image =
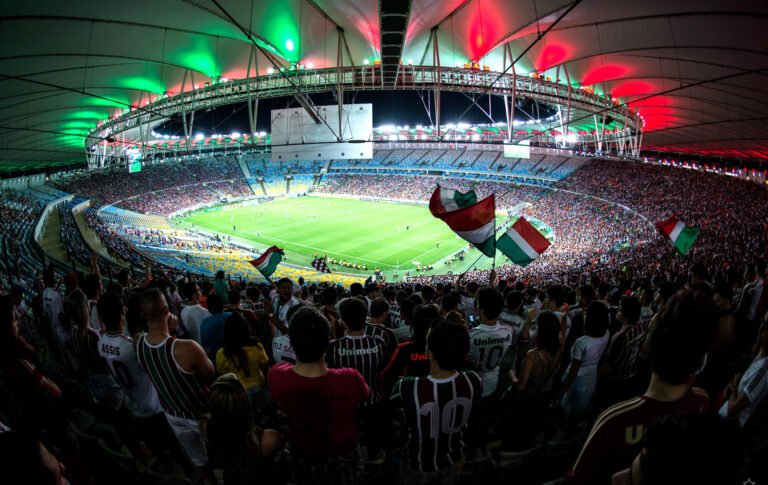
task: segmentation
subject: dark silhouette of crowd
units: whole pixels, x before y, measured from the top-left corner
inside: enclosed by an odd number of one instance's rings
[[[222,272],[212,279],[171,271],[150,263],[142,270],[104,274],[92,258],[89,272],[65,273],[52,265],[38,271],[23,290],[13,285],[0,289],[0,455],[5,483],[335,483],[495,483],[644,484],[765,482],[768,435],[768,267],[765,253],[768,201],[765,188],[732,178],[653,165],[595,161],[552,188],[500,186],[463,181],[455,188],[475,188],[479,195],[504,192],[507,207],[519,206],[518,211],[555,228],[556,242],[538,261],[524,268],[509,265],[457,275],[422,275],[397,283],[339,286],[328,282],[231,280]],[[325,184],[327,192],[424,201],[435,185],[432,178],[333,176]],[[701,226],[701,237],[683,258],[651,226],[674,210],[684,222]],[[40,210],[32,200],[3,199],[4,246],[14,237],[26,237]],[[83,189],[104,203],[116,198],[105,190],[105,174]],[[146,181],[155,191],[171,187],[178,170],[159,168],[165,181]],[[127,185],[108,191],[119,196],[138,193],[138,186]],[[170,245],[161,233],[142,235]],[[384,187],[393,179],[411,187]]]

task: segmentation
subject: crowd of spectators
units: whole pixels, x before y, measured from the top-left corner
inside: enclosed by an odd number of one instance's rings
[[[75,198],[59,205],[60,227],[60,239],[67,253],[68,258],[79,262],[84,265],[89,264],[91,250],[84,240],[81,232],[77,225],[72,209],[86,200],[79,198]]]
[[[207,182],[175,187],[139,195],[123,200],[118,206],[138,212],[165,215],[169,215],[181,209],[197,205],[240,199],[254,195],[245,180],[241,176],[235,180]]]
[[[111,255],[136,267],[142,267],[144,260],[144,256],[131,245],[122,238],[99,217],[97,209],[90,207],[84,210],[85,221],[89,228],[94,232]]]
[[[188,185],[193,185],[208,182],[243,178],[242,171],[233,157],[208,157],[210,158],[185,160],[171,163],[158,163],[144,165],[141,172],[129,174],[122,168],[115,168],[81,174],[54,182],[55,186],[62,190],[93,201],[97,205],[103,205],[138,195]]]
[[[3,275],[9,286],[16,285],[29,295],[33,291],[39,266],[38,259],[39,255],[34,254],[28,244],[29,239],[40,216],[44,207],[43,203],[37,198],[31,195],[19,192],[5,191],[0,198],[0,252],[0,274],[0,285],[4,284]]]
[[[148,265],[143,276],[124,271],[105,279],[91,259],[91,274],[18,273],[35,292],[32,298],[17,289],[0,288],[0,456],[12,483],[80,483],[190,480],[226,483],[372,483],[541,482],[554,479],[572,483],[732,483],[765,481],[768,378],[768,193],[762,186],[722,176],[648,164],[596,161],[552,188],[508,185],[497,182],[437,179],[448,187],[498,195],[498,206],[541,221],[555,230],[555,242],[537,261],[523,268],[501,263],[497,269],[442,276],[423,275],[395,284],[305,284],[299,279],[256,284],[223,264],[232,256],[225,242],[151,228],[106,228],[92,211],[85,218],[108,245],[125,240],[171,250],[214,253],[213,260],[188,260],[211,275],[214,264],[227,269],[212,279]],[[437,180],[431,177],[338,174],[325,178],[321,192],[427,202]],[[21,254],[42,208],[35,198],[12,192],[0,199],[4,254]],[[674,212],[685,222],[702,228],[699,239],[685,259],[674,253],[669,242],[654,232],[653,224]],[[190,201],[178,198],[167,202],[179,208]]]
[[[466,179],[459,179],[447,176],[443,177],[410,176],[404,175],[349,174],[332,173],[325,177],[315,193],[355,195],[374,198],[403,200],[424,203],[428,201],[437,184],[464,192],[471,190],[475,191],[479,200],[495,193],[496,201],[497,210],[507,210],[529,200],[534,200],[546,192],[545,188],[522,185],[518,185],[501,182]]]
[[[222,272],[211,281],[161,273],[134,282],[126,272],[103,286],[98,273],[68,279],[64,287],[46,273],[46,297],[30,302],[0,295],[0,389],[12,398],[0,401],[0,461],[28,460],[32,469],[13,468],[23,478],[46,476],[45,462],[72,483],[189,479],[202,482],[273,483],[511,482],[620,483],[666,483],[664,476],[697,477],[697,483],[734,483],[765,480],[765,425],[768,388],[768,328],[765,260],[758,256],[735,280],[731,271],[695,264],[684,271],[654,271],[651,278],[619,272],[607,278],[581,278],[564,285],[535,285],[491,275],[482,285],[460,280],[450,284],[318,285],[283,279],[269,285],[227,280]],[[38,357],[50,347],[63,348],[62,357],[46,362]],[[51,330],[50,312],[59,305],[57,320],[69,338]],[[28,310],[23,320],[16,310],[22,303]]]

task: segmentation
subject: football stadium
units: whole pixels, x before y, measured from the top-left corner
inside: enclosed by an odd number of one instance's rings
[[[0,6],[0,467],[3,484],[477,484],[759,484],[768,482],[768,93],[768,3],[759,0],[622,2],[603,0],[134,0],[1,2]]]

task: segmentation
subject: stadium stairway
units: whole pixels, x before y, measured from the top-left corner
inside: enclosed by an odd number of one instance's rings
[[[63,263],[67,263],[68,259],[66,250],[61,240],[60,233],[61,218],[59,210],[54,210],[49,213],[48,218],[39,242],[44,253],[50,257]]]
[[[253,177],[251,173],[247,163],[244,157],[241,155],[236,157],[239,165],[244,176],[246,181],[248,181],[250,181]],[[255,187],[249,182],[248,182],[248,186],[254,195],[262,195],[257,192]]]
[[[83,210],[74,214],[74,218],[83,239],[88,246],[101,257],[118,264],[122,266],[128,266],[125,262],[116,260],[102,243],[101,239],[98,236],[88,225],[84,217],[85,211]]]

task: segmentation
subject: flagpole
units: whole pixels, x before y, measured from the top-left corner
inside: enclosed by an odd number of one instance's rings
[[[493,230],[494,235],[493,239],[494,243],[493,258],[492,267],[492,271],[495,271],[496,259],[496,234],[497,230],[496,225],[496,220],[495,207],[496,209],[495,200],[495,193],[493,203],[494,203],[493,212],[494,232]]]
[[[459,281],[463,278],[465,274],[469,272],[485,254],[481,253],[479,257],[462,273],[460,275],[458,279]],[[497,235],[498,230],[496,226],[495,211],[495,196],[494,199],[494,242]],[[493,261],[493,265],[492,269],[495,270],[496,252],[494,251]],[[504,228],[502,225],[502,231]],[[495,243],[494,246],[495,249]]]
[[[467,273],[471,270],[484,255],[484,254],[481,253],[479,257],[466,269],[465,268],[464,272],[459,275],[459,277],[457,281],[460,281],[464,276]]]

